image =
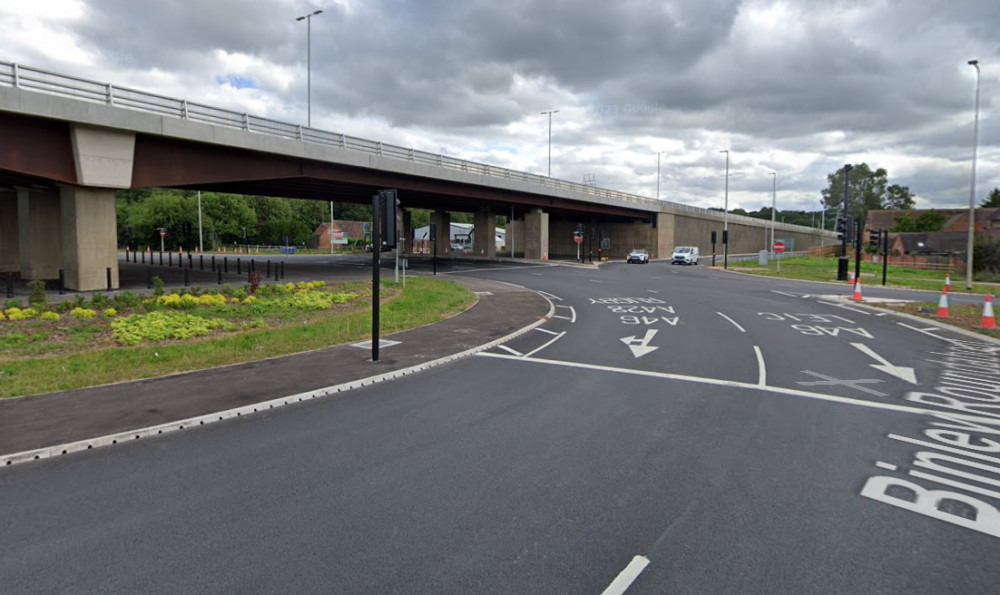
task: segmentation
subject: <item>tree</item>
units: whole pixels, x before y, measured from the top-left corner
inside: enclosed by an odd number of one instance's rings
[[[912,209],[915,204],[913,196],[910,192],[908,187],[894,184],[887,188],[886,196],[882,204],[883,209],[902,210]]]
[[[947,218],[946,216],[933,209],[922,213],[916,219],[909,213],[905,214],[896,218],[895,223],[891,231],[894,232],[934,232],[941,231]]]
[[[1000,188],[995,187],[989,194],[987,198],[979,205],[982,207],[991,208],[1000,207]]]
[[[887,170],[880,168],[874,171],[865,163],[853,166],[850,175],[850,181],[848,189],[848,210],[847,215],[851,217],[865,218],[869,210],[875,210],[883,208],[883,202],[887,192],[888,183]],[[828,187],[822,190],[823,201],[825,205],[832,208],[842,204],[844,193],[844,170],[842,168],[827,176]]]

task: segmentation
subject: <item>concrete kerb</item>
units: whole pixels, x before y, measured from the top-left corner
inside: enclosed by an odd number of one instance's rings
[[[536,291],[550,306],[549,312],[542,318],[505,336],[461,352],[405,368],[382,374],[241,407],[143,428],[57,445],[9,454],[0,454],[0,469],[15,465],[93,449],[125,443],[207,425],[289,405],[337,394],[351,390],[392,380],[471,356],[509,341],[532,330],[550,319],[555,314],[555,305],[549,298]]]

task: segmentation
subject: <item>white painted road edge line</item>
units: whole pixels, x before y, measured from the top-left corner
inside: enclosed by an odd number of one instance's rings
[[[331,395],[395,379],[471,356],[486,350],[496,347],[530,331],[549,320],[555,312],[555,305],[546,295],[536,291],[551,305],[547,315],[526,326],[503,337],[471,349],[417,365],[387,373],[241,407],[170,422],[154,426],[136,429],[84,440],[9,454],[0,454],[0,469],[14,465],[131,441],[165,434],[252,414],[258,412]]]
[[[649,561],[646,557],[637,555],[631,561],[602,593],[601,595],[622,595],[630,586],[649,563]]]

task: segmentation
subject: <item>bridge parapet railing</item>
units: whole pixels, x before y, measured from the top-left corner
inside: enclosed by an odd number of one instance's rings
[[[496,178],[515,180],[555,189],[576,192],[604,200],[635,205],[641,208],[657,210],[662,206],[693,214],[710,215],[717,212],[700,207],[655,199],[510,169],[316,129],[227,109],[164,96],[69,75],[50,72],[14,63],[0,62],[0,85],[8,86],[85,101],[231,128],[329,146]],[[737,215],[729,215],[730,220],[759,224],[761,220]],[[723,213],[717,213],[719,219],[723,218]]]

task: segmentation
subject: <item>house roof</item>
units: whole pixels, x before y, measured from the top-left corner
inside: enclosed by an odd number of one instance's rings
[[[925,254],[962,253],[966,252],[968,236],[967,232],[914,232],[910,233],[899,233],[894,235],[902,245],[903,252],[908,254],[921,253]]]

